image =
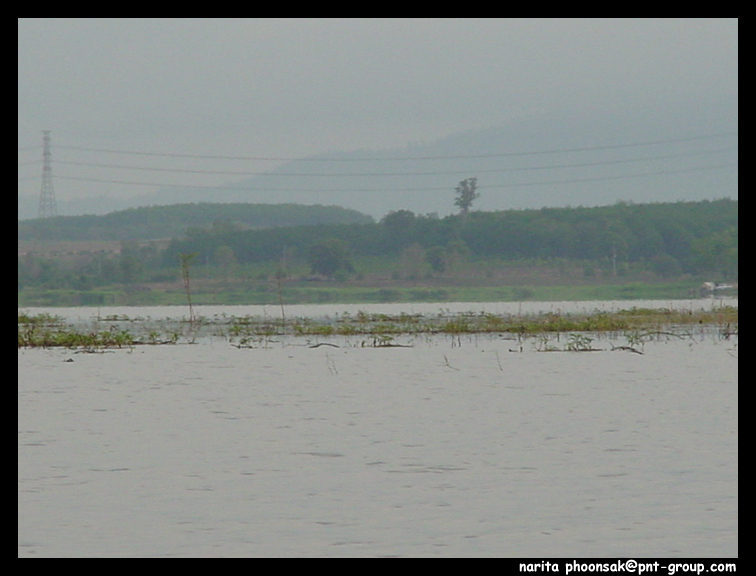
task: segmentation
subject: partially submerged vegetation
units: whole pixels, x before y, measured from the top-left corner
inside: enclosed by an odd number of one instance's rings
[[[18,313],[18,348],[50,348],[54,347],[99,349],[106,348],[120,348],[133,346],[135,342],[134,338],[129,331],[114,327],[106,330],[91,329],[87,330],[82,330],[66,324],[60,318],[46,314],[42,314],[31,316],[24,313]]]
[[[593,351],[590,334],[608,334],[624,336],[628,346],[614,347],[637,352],[645,341],[662,335],[681,337],[703,330],[714,331],[719,337],[728,339],[738,334],[738,307],[724,306],[705,311],[696,310],[633,308],[618,311],[575,314],[549,313],[530,314],[450,313],[442,311],[435,315],[407,314],[390,315],[361,312],[317,319],[307,318],[275,319],[268,317],[218,315],[212,318],[194,316],[188,320],[129,318],[124,316],[97,318],[88,326],[77,326],[47,314],[31,315],[18,313],[18,348],[59,347],[93,350],[162,344],[193,343],[200,337],[221,337],[237,347],[249,347],[281,336],[306,337],[359,337],[361,344],[374,347],[387,347],[395,345],[394,338],[398,336],[447,335],[454,336],[487,334],[522,341],[531,338],[537,351]],[[564,341],[563,347],[554,343]]]

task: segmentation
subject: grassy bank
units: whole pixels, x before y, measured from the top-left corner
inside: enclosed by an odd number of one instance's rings
[[[313,274],[309,265],[301,258],[288,258],[282,270],[282,262],[272,261],[229,265],[226,269],[214,265],[212,261],[192,260],[190,267],[192,302],[196,304],[222,305],[339,303],[348,304],[401,302],[570,301],[593,300],[683,299],[700,297],[702,282],[715,279],[682,274],[666,277],[655,273],[643,262],[614,269],[609,261],[583,261],[559,259],[536,259],[508,260],[478,257],[455,260],[444,272],[435,272],[424,259],[412,259],[406,256],[365,256],[354,259],[354,273],[336,275],[332,280]],[[180,267],[169,273],[165,270],[146,272],[129,284],[88,285],[84,282],[57,283],[50,281],[40,286],[19,282],[18,307],[73,306],[121,306],[180,305],[185,303],[186,291]]]

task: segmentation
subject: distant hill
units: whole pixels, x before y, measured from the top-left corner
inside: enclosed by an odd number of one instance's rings
[[[390,211],[405,209],[420,214],[437,213],[441,216],[456,212],[453,193],[460,180],[477,176],[480,197],[473,208],[486,211],[529,208],[608,205],[623,200],[637,203],[711,200],[724,197],[738,198],[738,121],[737,98],[701,102],[697,109],[679,107],[676,103],[651,109],[639,103],[635,108],[615,108],[610,101],[604,108],[587,112],[570,109],[533,112],[500,125],[450,134],[442,139],[379,150],[369,149],[330,152],[281,164],[265,173],[212,188],[168,186],[140,196],[120,197],[114,193],[91,198],[67,199],[64,193],[57,194],[58,209],[60,214],[102,213],[137,205],[167,205],[190,202],[263,203],[274,201],[302,204],[339,205],[381,218]],[[19,219],[37,214],[38,194],[19,195]]]
[[[62,216],[53,218],[18,221],[18,241],[142,240],[181,237],[188,228],[197,227],[206,228],[253,229],[322,224],[340,224],[373,223],[372,217],[354,210],[333,206],[292,204],[194,203],[134,208],[114,212],[104,215]]]
[[[456,212],[453,193],[460,180],[477,176],[480,195],[474,209],[487,211],[570,206],[602,206],[625,200],[637,203],[691,201],[738,196],[737,112],[725,104],[699,116],[672,108],[661,110],[596,110],[592,115],[536,114],[503,125],[453,134],[434,142],[380,151],[360,150],[323,156],[324,162],[304,160],[290,162],[272,171],[272,175],[238,183],[240,187],[260,188],[259,196],[280,187],[296,192],[277,192],[278,197],[293,202],[317,201],[361,210],[378,218],[392,210],[407,209],[420,214],[437,212],[441,216]],[[728,133],[720,137],[697,139],[696,137]],[[225,192],[232,199],[234,190]]]

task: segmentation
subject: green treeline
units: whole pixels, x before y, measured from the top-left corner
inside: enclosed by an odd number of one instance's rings
[[[396,256],[413,247],[421,247],[427,255],[459,253],[469,256],[496,257],[504,259],[540,259],[613,260],[621,262],[649,261],[663,276],[684,273],[713,273],[722,278],[737,278],[738,254],[738,202],[725,199],[715,201],[639,204],[619,203],[611,206],[590,208],[546,208],[538,210],[512,210],[496,212],[470,212],[465,221],[458,215],[444,217],[421,216],[405,210],[391,212],[378,223],[305,226],[244,231],[196,229],[189,231],[185,238],[172,241],[163,254],[164,265],[173,265],[181,253],[199,253],[200,259],[209,260],[221,250],[230,250],[237,262],[246,263],[280,260],[285,252],[304,256],[313,245],[326,239],[338,239],[356,256]]]
[[[373,278],[389,279],[437,277],[463,270],[458,263],[466,262],[468,273],[477,261],[580,262],[588,274],[593,266],[618,277],[629,270],[643,270],[662,278],[673,278],[685,274],[718,281],[732,281],[738,278],[738,201],[726,199],[711,201],[640,204],[621,203],[602,207],[552,208],[490,212],[473,211],[441,218],[402,210],[390,213],[376,223],[371,219],[329,224],[279,226],[262,229],[244,229],[237,217],[186,227],[169,242],[148,242],[123,237],[120,252],[84,251],[62,256],[38,254],[32,251],[18,257],[18,289],[66,289],[84,292],[108,285],[137,286],[144,283],[167,283],[179,281],[181,255],[196,255],[194,260],[203,270],[203,278],[227,281],[234,278],[270,278],[282,271],[290,276],[293,265],[302,281],[309,274],[343,281],[352,278],[366,282]],[[243,212],[242,205],[234,206],[238,216]],[[381,271],[369,268],[381,262]]]
[[[183,235],[188,228],[214,226],[248,229],[253,228],[286,227],[317,224],[362,223],[374,222],[371,217],[357,211],[336,206],[287,204],[248,204],[193,203],[165,206],[142,207],[118,211],[103,215],[61,216],[54,218],[18,221],[18,241],[31,241],[138,240],[171,238]]]

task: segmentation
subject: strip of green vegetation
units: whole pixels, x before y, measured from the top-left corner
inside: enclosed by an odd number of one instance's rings
[[[726,306],[708,311],[633,308],[615,312],[597,312],[589,314],[569,314],[547,313],[522,315],[479,313],[424,315],[403,313],[398,315],[360,313],[316,320],[307,318],[279,319],[219,315],[211,319],[201,317],[189,322],[171,321],[158,322],[117,317],[98,319],[109,326],[104,330],[93,327],[79,328],[45,314],[36,316],[18,314],[18,348],[57,347],[95,349],[132,347],[141,344],[176,344],[183,339],[193,343],[199,335],[222,337],[237,345],[244,346],[255,340],[275,336],[370,336],[376,344],[396,335],[451,334],[512,334],[523,337],[557,333],[625,333],[628,342],[641,342],[647,334],[685,330],[691,325],[715,326],[723,338],[738,334],[738,308]],[[121,327],[128,322],[128,329]]]
[[[119,329],[100,331],[93,330],[81,331],[57,321],[50,322],[47,318],[30,318],[19,315],[18,332],[18,348],[50,348],[54,347],[99,349],[104,348],[119,348],[134,346],[135,340],[131,333],[125,330]]]
[[[354,316],[344,315],[332,323],[302,322],[295,321],[290,324],[295,333],[304,335],[328,333],[341,335],[404,334],[438,333],[453,334],[496,333],[531,334],[554,332],[614,332],[628,330],[656,330],[693,324],[714,325],[736,331],[738,320],[738,308],[726,306],[710,311],[701,311],[666,309],[643,309],[635,308],[614,312],[598,312],[587,314],[561,314],[557,313],[519,314],[464,313],[460,314],[428,316],[404,314],[396,315],[358,313]],[[255,323],[248,323],[249,329],[254,330]],[[281,322],[281,329],[287,327]],[[266,323],[269,330],[270,321]]]

